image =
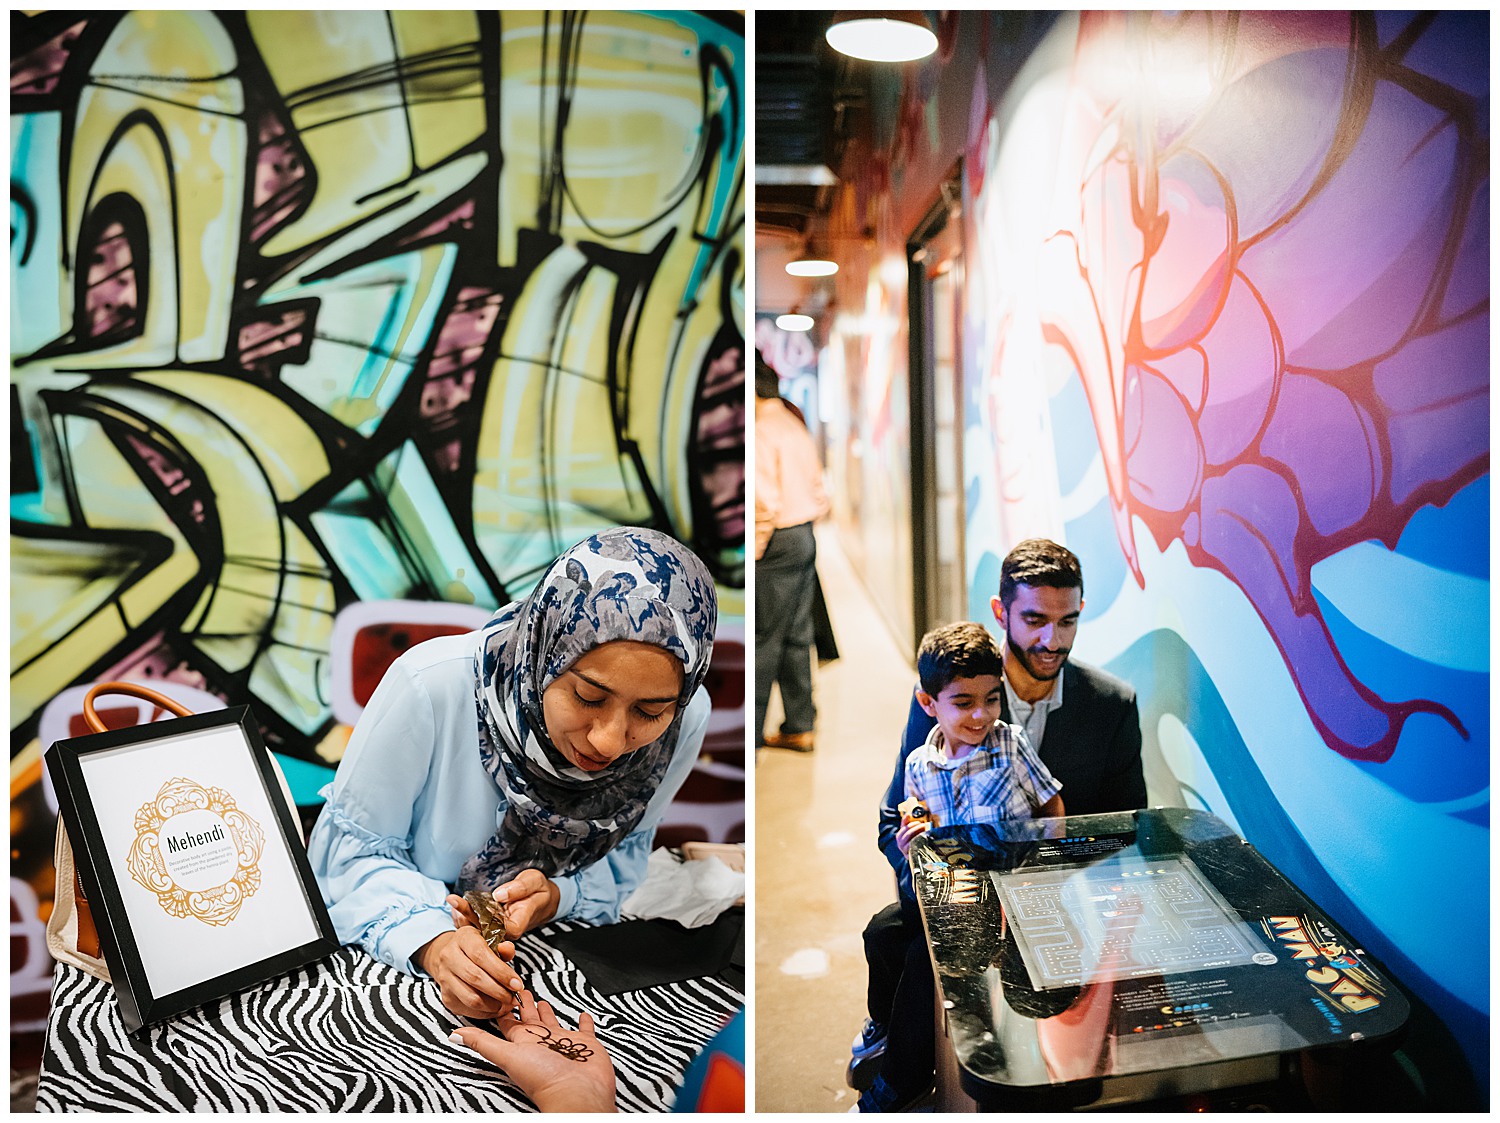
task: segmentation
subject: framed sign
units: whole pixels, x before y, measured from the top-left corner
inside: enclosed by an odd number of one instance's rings
[[[54,742],[46,755],[48,767],[127,1030],[133,1032],[200,1005],[249,988],[329,955],[339,947],[279,776],[247,707],[241,707]]]

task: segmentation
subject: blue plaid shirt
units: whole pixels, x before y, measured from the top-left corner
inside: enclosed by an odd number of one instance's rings
[[[961,759],[951,760],[944,750],[941,729],[934,727],[925,743],[908,756],[905,768],[905,793],[908,798],[915,796],[925,803],[936,827],[966,824],[996,824],[1005,820],[1034,818],[1038,809],[1062,789],[1062,785],[1043,764],[1021,727],[998,720],[985,742]]]

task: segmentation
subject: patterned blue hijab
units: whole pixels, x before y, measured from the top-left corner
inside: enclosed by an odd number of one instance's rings
[[[457,889],[491,889],[530,867],[554,877],[570,874],[600,859],[636,828],[673,758],[686,707],[708,671],[717,619],[716,589],[703,562],[674,539],[645,528],[616,528],[589,537],[556,559],[526,599],[503,608],[484,626],[475,664],[481,759],[505,795],[505,809],[489,842],[463,864]],[[676,714],[662,736],[595,773],[575,768],[550,742],[543,717],[542,696],[548,686],[591,649],[616,640],[632,640],[661,647],[681,661],[684,671]]]

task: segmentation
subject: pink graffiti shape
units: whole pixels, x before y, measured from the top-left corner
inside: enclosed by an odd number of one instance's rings
[[[1275,13],[1159,18],[1104,13],[1083,18],[1068,128],[1074,144],[1093,155],[1080,174],[1077,217],[1049,239],[1044,256],[1043,334],[1068,353],[1083,379],[1102,449],[1117,532],[1131,569],[1144,585],[1131,526],[1140,519],[1160,547],[1180,541],[1194,564],[1222,572],[1245,593],[1274,639],[1315,725],[1330,748],[1354,759],[1387,760],[1412,714],[1437,714],[1468,737],[1456,714],[1430,699],[1387,701],[1356,679],[1337,649],[1310,585],[1313,565],[1359,542],[1376,540],[1392,548],[1419,507],[1443,503],[1488,470],[1488,293],[1473,277],[1487,277],[1487,202],[1482,117],[1473,99],[1404,67],[1397,46],[1380,48],[1371,22],[1325,12],[1278,23]],[[1169,58],[1196,57],[1213,80],[1188,109],[1171,99]],[[1168,74],[1151,89],[1106,93],[1098,75],[1118,73],[1121,50],[1138,52],[1139,74]]]

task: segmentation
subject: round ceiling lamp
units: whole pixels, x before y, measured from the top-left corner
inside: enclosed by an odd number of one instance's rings
[[[907,62],[927,57],[936,51],[938,40],[921,11],[858,12],[860,11],[837,12],[826,34],[827,42],[836,50],[851,57],[878,62]]]
[[[785,271],[792,276],[805,277],[820,277],[832,275],[838,272],[838,265],[834,261],[814,259],[803,259],[789,262],[785,266]]]
[[[814,325],[813,318],[805,315],[797,314],[784,314],[777,317],[775,321],[777,327],[785,331],[791,331],[802,332],[810,330]]]

